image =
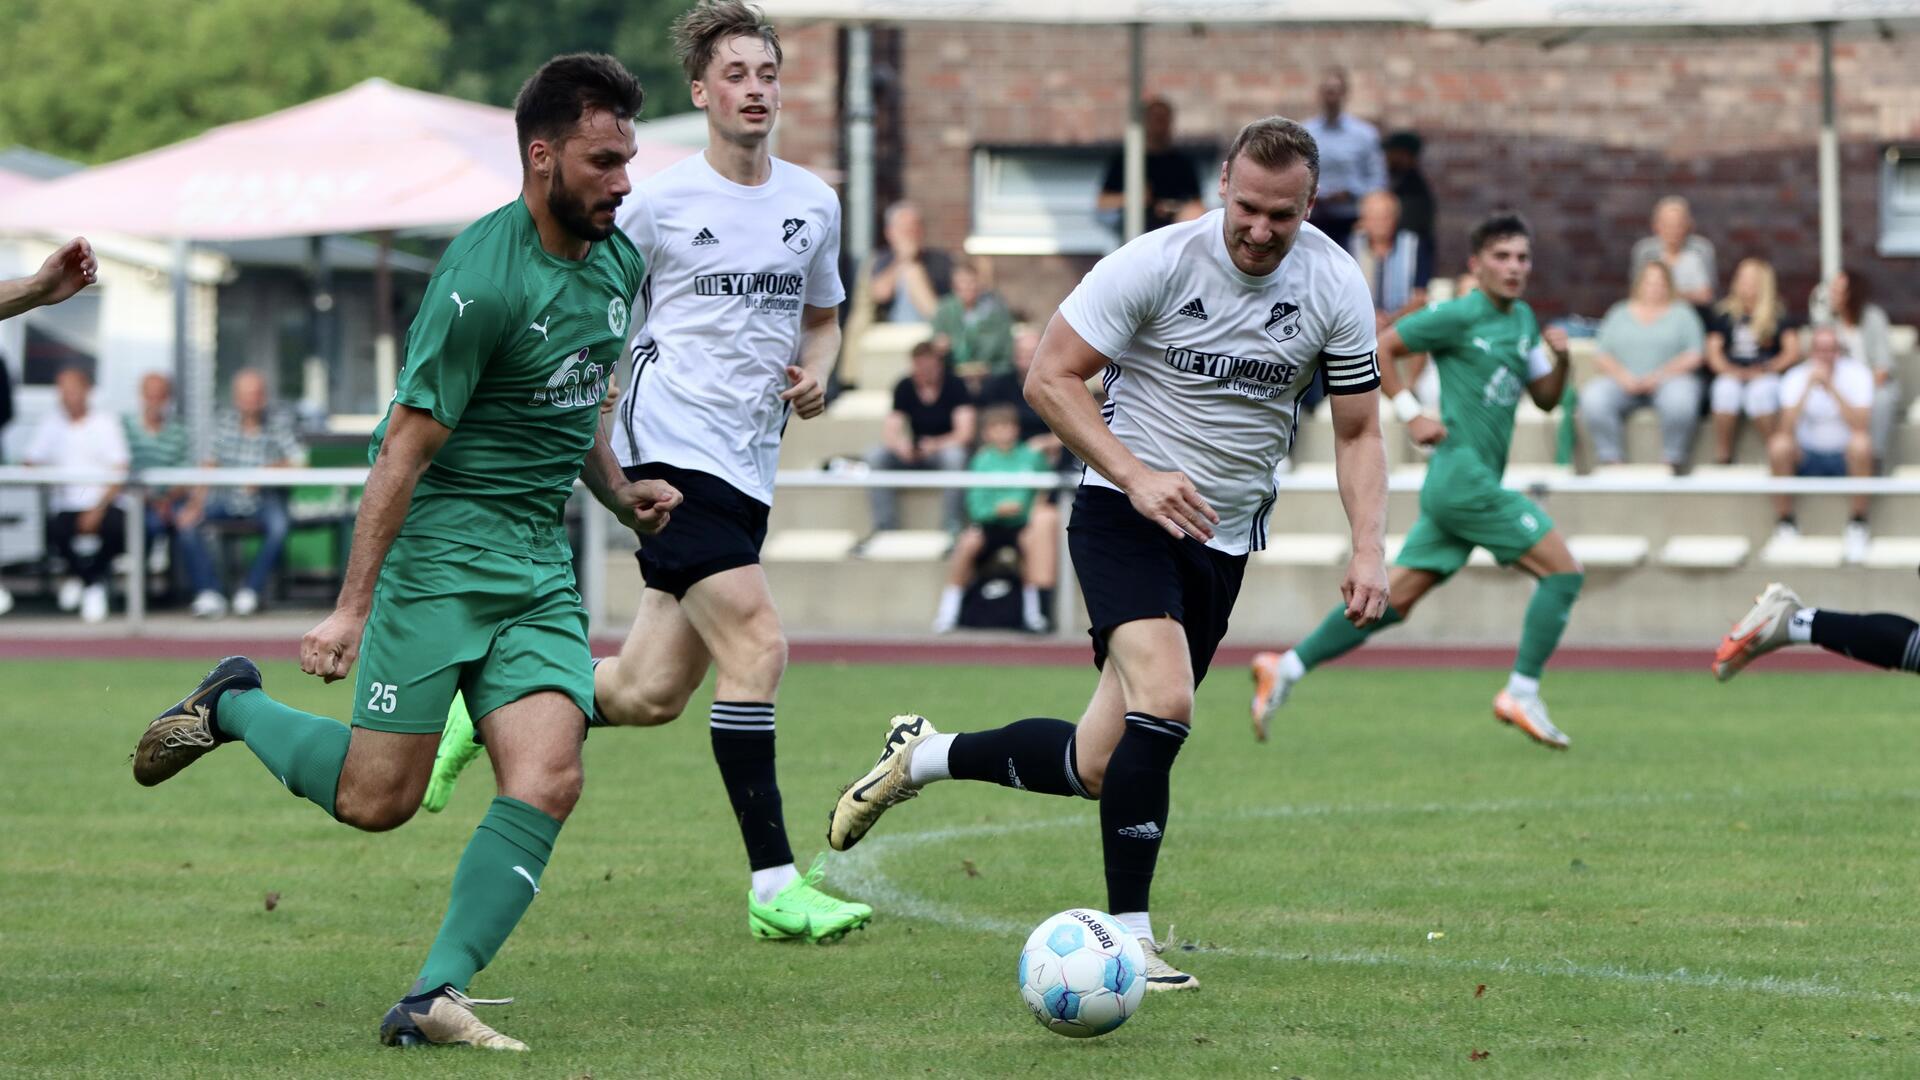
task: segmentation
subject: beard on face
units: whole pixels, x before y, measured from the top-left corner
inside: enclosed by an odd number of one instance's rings
[[[578,239],[589,242],[605,241],[616,228],[611,220],[605,227],[594,224],[591,214],[598,210],[613,211],[619,204],[619,200],[607,200],[589,207],[585,201],[572,193],[566,184],[563,167],[556,161],[547,196],[547,208],[557,222],[570,234]]]

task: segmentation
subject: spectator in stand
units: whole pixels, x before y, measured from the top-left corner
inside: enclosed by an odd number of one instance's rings
[[[1639,240],[1631,251],[1629,281],[1638,281],[1640,269],[1649,262],[1658,261],[1667,266],[1677,295],[1703,312],[1712,303],[1718,279],[1713,244],[1696,233],[1689,203],[1681,196],[1667,196],[1656,202],[1651,221],[1652,235]]]
[[[190,462],[189,434],[172,409],[173,383],[168,376],[159,372],[150,372],[142,378],[140,386],[141,406],[139,413],[125,416],[125,433],[132,467],[136,473],[147,469],[182,467]],[[153,555],[172,533],[177,512],[189,497],[186,488],[149,490],[145,515],[146,542],[149,555]]]
[[[1309,220],[1343,248],[1358,217],[1360,199],[1387,186],[1384,157],[1376,127],[1345,112],[1349,86],[1346,70],[1335,66],[1324,73],[1319,89],[1321,113],[1302,123],[1317,142],[1320,166],[1317,195]]]
[[[1012,369],[986,379],[977,398],[981,409],[1003,405],[1014,409],[1018,419],[1020,442],[1041,454],[1048,460],[1050,468],[1057,467],[1064,453],[1063,444],[1025,398],[1024,388],[1042,334],[1030,325],[1022,324],[1012,335]]]
[[[195,594],[191,609],[197,617],[218,618],[229,610],[212,552],[201,523],[252,522],[260,529],[260,546],[242,586],[233,593],[231,610],[245,617],[257,611],[285,545],[290,528],[286,488],[221,487],[210,495],[207,488],[195,489],[177,515],[179,545]],[[231,380],[232,407],[216,417],[207,466],[231,468],[284,468],[299,464],[305,454],[288,411],[269,408],[264,377],[255,369],[240,369]]]
[[[875,256],[869,282],[870,295],[875,305],[875,320],[883,322],[926,322],[932,319],[941,300],[951,292],[952,258],[945,251],[925,248],[925,225],[918,207],[902,200],[891,205],[885,214],[884,232],[887,248]]]
[[[1875,391],[1870,429],[1876,464],[1884,467],[1900,401],[1901,392],[1893,362],[1889,317],[1883,308],[1872,302],[1872,281],[1859,271],[1843,269],[1824,285],[1815,288],[1810,303],[1810,318],[1831,324],[1841,340],[1841,352],[1865,363],[1875,376]]]
[[[1375,307],[1377,328],[1383,329],[1403,316],[1426,306],[1433,261],[1431,251],[1412,230],[1401,227],[1399,199],[1383,189],[1362,198],[1359,217],[1347,248],[1367,279]]]
[[[1198,170],[1193,159],[1174,147],[1174,109],[1164,97],[1149,97],[1144,105],[1145,167],[1145,232],[1199,216],[1204,210]],[[1125,203],[1124,151],[1109,157],[1096,205],[1100,219],[1121,233]]]
[[[1865,477],[1873,475],[1873,455],[1869,430],[1874,391],[1873,374],[1865,362],[1842,353],[1838,333],[1825,324],[1811,331],[1808,361],[1788,371],[1781,380],[1782,421],[1769,443],[1770,463],[1774,476],[1833,477]],[[1864,561],[1870,538],[1867,522],[1869,495],[1856,495],[1851,498],[1851,516],[1843,534],[1843,556],[1849,564]],[[1792,495],[1774,495],[1773,499],[1778,517],[1776,538],[1796,538],[1798,531]]]
[[[1742,413],[1751,419],[1762,440],[1771,440],[1780,406],[1780,376],[1802,359],[1797,323],[1780,298],[1774,269],[1764,259],[1746,258],[1738,264],[1726,297],[1714,307],[1708,326],[1706,359],[1712,378],[1710,396],[1716,462],[1725,465],[1733,462],[1735,433]]]
[[[882,445],[870,452],[866,460],[873,469],[964,471],[976,429],[975,407],[963,382],[949,371],[934,343],[928,340],[913,347],[910,373],[895,386],[892,409],[884,423]],[[875,532],[899,528],[897,493],[893,489],[876,487],[869,492]],[[944,494],[943,523],[949,533],[958,534],[963,524],[963,490],[949,488]]]
[[[1600,373],[1580,390],[1579,415],[1591,438],[1596,464],[1619,464],[1625,460],[1624,424],[1629,413],[1652,405],[1659,415],[1663,460],[1677,475],[1685,472],[1699,415],[1701,386],[1695,374],[1701,365],[1705,330],[1692,307],[1674,295],[1671,273],[1663,261],[1644,263],[1636,277],[1631,297],[1612,306],[1597,330],[1595,364]]]
[[[954,371],[973,387],[978,387],[987,376],[1007,372],[1012,366],[1012,318],[1006,305],[999,295],[985,287],[981,268],[972,261],[962,261],[953,269],[952,294],[941,300],[932,321],[936,347],[945,354]]]
[[[58,605],[63,612],[77,609],[88,624],[103,621],[109,610],[108,581],[112,560],[125,550],[125,515],[116,503],[124,484],[64,484],[53,488],[48,505],[53,514],[48,524],[49,546],[63,558],[68,576],[59,587]],[[92,376],[85,367],[69,366],[55,375],[59,410],[45,417],[25,452],[28,465],[125,473],[130,461],[123,427],[116,418],[91,408]]]
[[[948,582],[942,592],[933,625],[935,633],[948,633],[957,625],[965,589],[971,583],[982,555],[1006,547],[1015,547],[1020,554],[1022,587],[1022,623],[1029,632],[1044,632],[1049,625],[1041,606],[1041,590],[1053,588],[1057,561],[1057,531],[1034,516],[1036,490],[1031,488],[970,488],[965,495],[969,525],[960,533],[950,559]],[[1008,405],[994,405],[982,412],[983,445],[973,456],[969,469],[975,473],[1050,472],[1048,458],[1021,442],[1018,412]]]
[[[1424,145],[1419,135],[1412,131],[1399,131],[1388,136],[1383,143],[1384,161],[1389,180],[1389,189],[1400,202],[1401,227],[1411,230],[1420,238],[1426,250],[1431,251],[1434,246],[1435,203],[1431,188],[1420,166],[1419,159]]]

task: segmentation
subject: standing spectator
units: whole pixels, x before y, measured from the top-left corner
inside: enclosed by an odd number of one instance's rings
[[[1630,412],[1652,405],[1659,415],[1664,460],[1677,474],[1685,472],[1699,414],[1701,386],[1694,373],[1701,367],[1704,331],[1697,313],[1674,295],[1671,275],[1663,261],[1650,261],[1641,267],[1630,299],[1614,304],[1598,327],[1595,365],[1601,372],[1580,390],[1579,414],[1593,442],[1594,457],[1597,464],[1618,464],[1624,461],[1624,422]]]
[[[1774,476],[1864,477],[1872,475],[1873,457],[1869,427],[1874,388],[1872,372],[1863,361],[1841,354],[1838,335],[1828,325],[1811,331],[1808,362],[1788,371],[1781,381],[1782,421],[1769,443],[1770,464]],[[1854,495],[1851,500],[1851,515],[1843,536],[1843,555],[1849,563],[1863,562],[1870,538],[1867,522],[1869,495]],[[1798,535],[1792,495],[1774,495],[1773,499],[1778,517],[1775,537],[1791,538]]]
[[[1006,305],[997,294],[985,288],[979,268],[972,261],[962,261],[953,269],[952,293],[941,300],[932,321],[936,348],[943,352],[957,374],[975,387],[987,376],[1007,371],[1012,365],[1012,319]]]
[[[1045,632],[1048,624],[1040,602],[1040,592],[1053,586],[1057,568],[1057,533],[1050,527],[1043,527],[1030,516],[1035,504],[1036,488],[975,488],[966,491],[967,528],[960,533],[950,559],[948,583],[943,589],[932,629],[937,633],[948,633],[957,626],[963,597],[983,553],[1011,546],[1019,551],[1021,563],[1023,626],[1030,632]],[[994,405],[981,412],[983,444],[974,454],[968,469],[975,473],[1021,473],[1050,471],[1048,459],[1019,440],[1019,416],[1011,406]]]
[[[1415,232],[1401,226],[1399,200],[1391,193],[1383,190],[1370,193],[1361,200],[1359,217],[1347,247],[1367,280],[1375,307],[1377,329],[1383,329],[1402,317],[1425,306],[1432,269],[1432,253]]]
[[[1657,261],[1667,266],[1677,295],[1702,311],[1712,303],[1717,280],[1714,246],[1706,238],[1695,233],[1689,203],[1681,196],[1666,196],[1656,202],[1651,221],[1651,235],[1636,242],[1631,253],[1629,279],[1637,282],[1640,270],[1647,263]]]
[[[1710,398],[1717,463],[1732,464],[1737,423],[1744,412],[1764,441],[1771,439],[1780,405],[1780,375],[1801,360],[1798,326],[1779,296],[1775,271],[1764,259],[1748,258],[1738,264],[1726,297],[1714,307],[1708,326],[1706,359],[1712,375]]]
[[[1199,174],[1192,159],[1174,147],[1174,110],[1166,98],[1155,96],[1147,98],[1144,107],[1145,169],[1145,231],[1149,232],[1179,221],[1189,220],[1203,212]],[[1122,233],[1125,202],[1125,168],[1124,151],[1109,157],[1096,205],[1101,219]]]
[[[49,543],[64,559],[69,577],[61,583],[57,601],[62,611],[78,609],[83,620],[91,624],[103,621],[109,611],[108,580],[112,560],[125,549],[125,516],[116,503],[124,484],[65,484],[53,488],[50,501]],[[129,465],[129,456],[123,426],[114,418],[91,408],[92,377],[84,367],[70,366],[58,372],[55,383],[61,409],[43,419],[24,457],[28,465],[123,472]]]
[[[1413,231],[1421,240],[1425,248],[1431,252],[1435,242],[1434,225],[1436,209],[1431,188],[1420,166],[1419,158],[1423,148],[1421,137],[1414,131],[1399,131],[1388,136],[1383,143],[1384,160],[1389,180],[1389,189],[1400,202],[1402,227]]]
[[[1386,172],[1378,130],[1371,124],[1345,113],[1349,85],[1346,70],[1335,66],[1325,72],[1319,87],[1321,113],[1303,123],[1318,145],[1320,167],[1317,198],[1309,220],[1343,248],[1359,214],[1359,201],[1369,193],[1387,187]]]
[[[1871,280],[1858,270],[1842,269],[1826,284],[1815,289],[1810,302],[1810,318],[1816,322],[1830,322],[1839,337],[1842,353],[1865,363],[1874,376],[1875,390],[1870,428],[1876,463],[1884,466],[1902,393],[1894,366],[1889,316],[1872,298]]]
[[[137,473],[150,469],[180,467],[188,464],[190,451],[188,432],[172,411],[173,382],[169,377],[159,372],[150,372],[142,378],[140,387],[141,407],[139,413],[125,417],[126,438],[133,470]],[[157,553],[172,531],[177,513],[190,494],[184,489],[151,490],[145,503],[145,533],[149,557]]]
[[[941,299],[950,294],[953,260],[945,251],[925,248],[925,224],[916,205],[902,200],[891,205],[885,215],[884,232],[887,248],[874,257],[869,283],[870,295],[875,305],[875,320],[885,322],[926,322],[932,318]]]
[[[207,488],[196,489],[176,516],[181,553],[195,592],[192,613],[205,619],[225,615],[228,605],[210,546],[199,527],[202,523],[254,522],[261,531],[260,547],[241,588],[232,595],[232,611],[243,617],[254,613],[277,565],[290,529],[286,488],[222,487],[209,496]],[[231,380],[232,407],[216,417],[209,466],[233,468],[282,468],[296,465],[305,455],[289,412],[269,409],[264,377],[255,369],[240,369]]]
[[[867,461],[874,469],[964,470],[975,431],[975,408],[963,383],[948,370],[937,348],[929,340],[913,347],[910,373],[896,385],[892,410],[884,422],[883,443],[868,454]],[[870,490],[873,530],[884,531],[899,528],[897,494],[893,489],[877,487]],[[963,520],[963,491],[949,488],[944,494],[943,523],[950,533],[959,533]]]

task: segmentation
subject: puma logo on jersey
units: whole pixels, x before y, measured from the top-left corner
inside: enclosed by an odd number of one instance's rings
[[[540,333],[544,341],[548,341],[548,328],[551,321],[551,316],[548,319],[540,323],[530,323],[529,329]]]
[[[1479,337],[1472,337],[1472,343],[1484,353],[1491,353],[1491,342],[1487,339]]]
[[[475,301],[462,301],[457,291],[451,292],[451,298],[457,307],[457,317],[462,317],[464,314],[464,308],[471,305]]]
[[[718,244],[718,239],[708,228],[702,227],[691,242],[691,246],[706,246]]]
[[[571,409],[597,405],[605,391],[604,368],[598,363],[588,363],[590,349],[583,348],[568,356],[545,385],[535,392],[529,400],[528,405],[548,404],[556,408]]]
[[[538,895],[541,891],[538,886],[534,876],[522,866],[516,865],[511,869],[524,878],[532,889],[534,894]]]
[[[1203,321],[1207,321],[1209,317],[1200,298],[1196,296],[1190,300],[1178,310],[1177,314]]]

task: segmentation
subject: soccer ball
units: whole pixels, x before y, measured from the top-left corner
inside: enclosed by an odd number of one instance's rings
[[[1115,917],[1096,910],[1075,908],[1058,914],[1042,922],[1027,939],[1020,957],[1018,975],[1021,995],[1039,1023],[1056,1033],[1075,1038],[1097,1037],[1117,1028],[1136,1011],[1146,991],[1145,958],[1141,945]]]

